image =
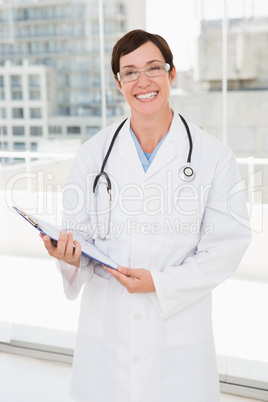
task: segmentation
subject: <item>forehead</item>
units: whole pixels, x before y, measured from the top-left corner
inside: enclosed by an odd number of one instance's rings
[[[140,47],[129,53],[120,57],[119,64],[121,69],[126,66],[140,67],[141,68],[151,61],[153,60],[157,60],[163,62],[165,62],[164,58],[160,50],[154,43],[150,42],[146,42],[146,43],[140,46]]]

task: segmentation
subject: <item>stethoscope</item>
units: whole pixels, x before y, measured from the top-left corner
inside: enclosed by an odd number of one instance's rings
[[[93,237],[103,240],[110,238],[111,216],[111,181],[108,174],[104,170],[106,164],[112,150],[115,141],[120,131],[125,123],[127,118],[119,125],[114,134],[107,152],[104,158],[101,168],[100,173],[95,177],[93,185],[94,203],[95,208],[96,220],[97,227],[99,227],[98,217],[97,200],[96,188],[100,178],[101,178],[103,175],[106,181],[106,185],[109,201],[109,206],[108,227],[105,236],[98,235]],[[189,143],[189,148],[187,160],[187,164],[179,169],[179,175],[182,180],[188,182],[194,180],[195,174],[191,166],[191,160],[193,145],[191,134],[189,127],[185,119],[179,114],[181,119],[184,124],[187,134]]]

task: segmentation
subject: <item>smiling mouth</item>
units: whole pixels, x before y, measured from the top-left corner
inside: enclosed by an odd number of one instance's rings
[[[158,94],[157,90],[156,92],[151,92],[146,94],[136,95],[135,97],[140,100],[152,99],[153,98]]]

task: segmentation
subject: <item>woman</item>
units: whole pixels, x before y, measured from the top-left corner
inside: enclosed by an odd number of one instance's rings
[[[246,218],[247,214],[243,193],[237,190],[239,175],[234,156],[228,148],[193,124],[189,125],[193,143],[191,172],[188,178],[180,174],[181,167],[185,166],[189,148],[189,140],[183,120],[169,105],[170,88],[174,81],[176,72],[170,47],[162,37],[135,29],[119,40],[113,49],[112,68],[117,85],[130,107],[130,116],[122,126],[104,167],[112,183],[110,209],[107,197],[105,175],[101,175],[95,190],[97,197],[97,210],[94,204],[93,188],[95,177],[99,172],[115,131],[119,124],[115,124],[101,131],[81,147],[70,171],[63,200],[65,210],[64,221],[66,231],[62,231],[56,248],[47,236],[42,237],[48,252],[59,260],[66,296],[75,299],[83,285],[83,292],[71,388],[71,393],[76,401],[85,402],[215,402],[219,401],[219,389],[211,319],[211,291],[236,269],[250,241],[250,230],[239,223],[236,213]],[[77,232],[120,265],[116,271],[81,255],[80,243],[73,241],[73,232]],[[111,223],[108,217],[111,209]]]

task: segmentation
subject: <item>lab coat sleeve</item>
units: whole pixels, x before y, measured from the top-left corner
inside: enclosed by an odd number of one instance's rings
[[[203,218],[203,225],[209,223],[213,230],[210,234],[203,233],[195,250],[185,258],[180,266],[166,267],[161,271],[151,270],[156,292],[151,295],[153,302],[157,304],[162,318],[168,318],[186,308],[208,294],[218,285],[229,277],[238,266],[251,240],[251,236],[245,199],[243,185],[233,153],[231,151],[218,162],[213,179],[212,187],[208,196]]]
[[[67,231],[70,231],[74,234],[78,234],[91,243],[94,242],[90,236],[90,218],[87,209],[86,189],[87,181],[87,173],[85,163],[80,151],[78,153],[73,163],[67,178],[63,191],[63,197],[62,201],[64,213],[63,214],[62,228]],[[64,292],[68,299],[73,300],[77,298],[84,283],[92,278],[94,271],[95,261],[86,256],[81,255],[79,268],[78,268],[63,261],[57,261],[58,268],[62,276]]]
[[[68,300],[75,300],[79,294],[83,284],[92,277],[93,273],[92,264],[92,260],[87,257],[82,255],[81,257],[80,266],[76,267],[67,263],[63,261],[57,261],[58,268],[62,276],[64,292]]]

